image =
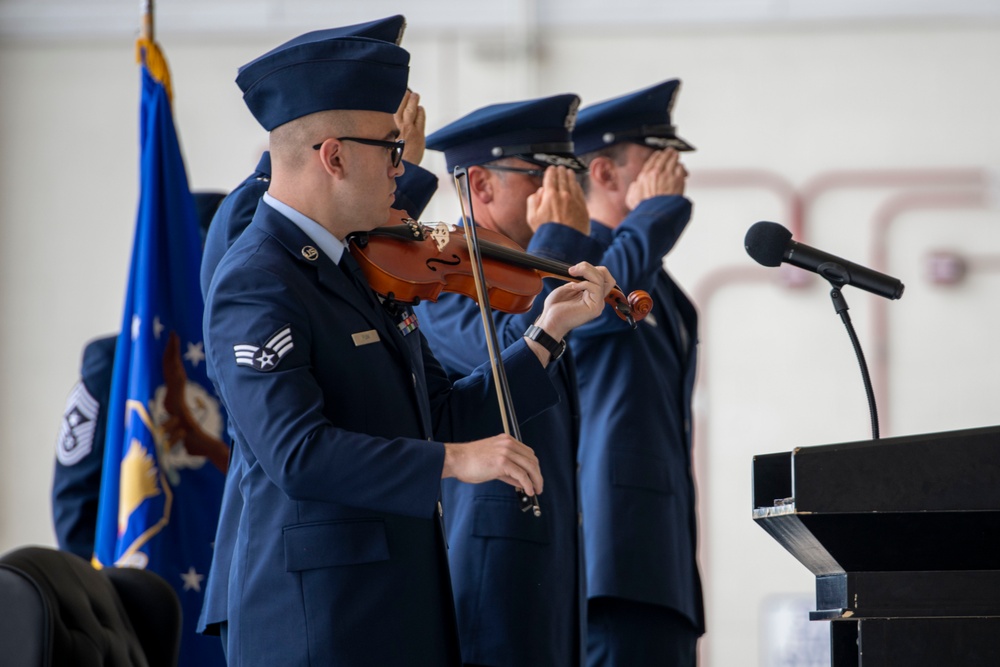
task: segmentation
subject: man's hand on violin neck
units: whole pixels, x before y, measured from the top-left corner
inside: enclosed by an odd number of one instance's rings
[[[454,478],[467,483],[479,483],[494,480],[499,480],[518,488],[522,488],[529,496],[540,494],[543,488],[543,481],[538,460],[531,448],[505,434],[500,434],[492,437],[465,443],[445,443],[445,454],[442,478]]]
[[[590,227],[590,220],[585,197],[574,173],[566,167],[553,167],[546,168],[542,186],[527,199],[527,222],[533,231],[537,231],[540,226],[548,222],[554,222],[568,226],[584,234],[589,235]]]
[[[604,299],[615,285],[615,280],[604,266],[595,267],[585,261],[568,268],[569,274],[582,280],[567,283],[554,290],[546,297],[543,310],[535,323],[558,342],[573,329],[592,320],[601,315],[605,305]]]

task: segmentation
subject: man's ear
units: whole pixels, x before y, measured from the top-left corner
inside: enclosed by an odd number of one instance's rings
[[[318,151],[319,155],[319,159],[325,171],[330,175],[341,180],[344,176],[345,172],[344,155],[341,149],[343,144],[337,139],[330,137],[323,141]]]
[[[593,159],[588,167],[590,183],[605,190],[617,190],[619,186],[616,169],[613,160],[607,157],[601,156]]]
[[[468,177],[470,192],[475,199],[484,204],[490,204],[494,196],[493,189],[494,185],[492,172],[480,166],[473,166],[468,169]]]

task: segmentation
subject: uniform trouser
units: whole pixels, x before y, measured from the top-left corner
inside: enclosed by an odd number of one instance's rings
[[[700,633],[686,617],[668,608],[616,598],[603,597],[588,600],[587,667],[694,667],[696,663],[696,643]]]
[[[226,662],[228,665],[228,622],[224,621],[219,624],[220,637],[223,651]]]

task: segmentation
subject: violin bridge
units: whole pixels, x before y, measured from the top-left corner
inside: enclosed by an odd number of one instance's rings
[[[448,224],[442,222],[424,223],[411,218],[405,218],[402,221],[409,229],[414,238],[421,241],[427,240],[427,238],[433,239],[437,247],[439,254],[448,243],[450,237]]]
[[[437,246],[438,252],[442,251],[444,247],[448,244],[450,236],[449,230],[447,225],[443,223],[425,225],[430,236],[434,241]]]

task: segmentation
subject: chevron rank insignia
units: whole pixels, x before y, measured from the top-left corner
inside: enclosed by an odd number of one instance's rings
[[[58,461],[65,466],[71,466],[82,460],[92,451],[95,435],[96,422],[100,408],[98,401],[93,397],[81,380],[73,389],[67,402],[58,440],[57,453]]]
[[[259,371],[266,372],[274,370],[282,358],[290,352],[294,346],[290,329],[290,325],[286,325],[273,335],[262,345],[242,344],[234,345],[234,352],[237,365],[249,366]]]

